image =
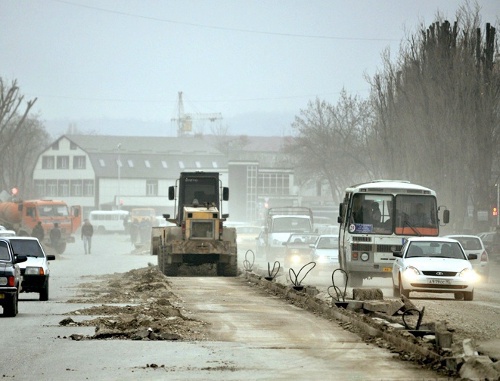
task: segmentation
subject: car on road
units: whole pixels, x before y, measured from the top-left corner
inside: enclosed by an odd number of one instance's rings
[[[27,260],[27,256],[15,255],[12,246],[8,240],[0,238],[0,305],[3,309],[3,315],[7,317],[15,317],[18,313],[18,301],[20,289],[21,277],[21,272],[18,264]]]
[[[12,230],[2,229],[0,229],[0,237],[12,237],[16,236],[16,232]]]
[[[412,237],[407,239],[400,251],[392,253],[395,258],[392,269],[392,277],[394,296],[400,296],[410,297],[410,292],[443,293],[452,293],[456,299],[473,300],[475,284],[477,280],[477,275],[470,261],[478,258],[477,254],[466,255],[459,241],[450,238],[440,237]]]
[[[285,247],[284,261],[283,265],[285,269],[294,268],[300,271],[300,268],[308,263],[313,261],[311,245],[315,243],[319,236],[318,234],[306,233],[291,233],[287,241],[283,243]]]
[[[337,267],[339,263],[338,258],[338,251],[339,247],[338,235],[326,234],[328,235],[320,235],[314,244],[311,244],[312,252],[312,259],[316,264],[316,268],[319,270],[332,270]]]
[[[16,255],[22,255],[27,257],[27,260],[20,265],[21,277],[22,275],[21,290],[22,293],[39,293],[39,301],[47,301],[49,298],[49,281],[50,275],[49,260],[55,260],[55,255],[46,255],[45,251],[37,238],[31,237],[24,237],[19,236],[8,238]]]
[[[237,236],[237,243],[238,247],[244,250],[248,250],[250,249],[254,250],[256,247],[256,241],[262,229],[260,226],[252,225],[243,225],[239,226],[236,226]]]
[[[482,241],[486,249],[490,261],[500,262],[500,244],[495,243],[495,239],[496,231],[489,231],[487,232],[483,232],[476,234]]]
[[[469,254],[477,254],[477,258],[470,260],[475,271],[480,276],[480,280],[484,282],[488,282],[489,278],[489,272],[490,270],[488,253],[480,237],[473,235],[447,235],[446,237],[458,240],[462,246],[466,255],[469,257]]]

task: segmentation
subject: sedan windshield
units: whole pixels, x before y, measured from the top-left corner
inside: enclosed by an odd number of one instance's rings
[[[406,254],[406,258],[425,257],[443,258],[466,259],[465,255],[462,250],[458,242],[411,242]]]

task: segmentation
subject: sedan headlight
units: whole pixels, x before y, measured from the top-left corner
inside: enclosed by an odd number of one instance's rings
[[[296,254],[291,256],[291,262],[295,264],[300,263],[301,261],[301,256]]]
[[[420,274],[421,275],[419,270],[416,268],[412,266],[409,266],[404,270],[403,275],[408,281],[410,281],[417,278]]]
[[[464,278],[467,282],[471,282],[473,283],[477,281],[478,279],[478,275],[473,269],[469,268],[464,268],[459,274],[458,273],[459,277]]]
[[[24,275],[44,275],[44,269],[41,267],[26,267]]]

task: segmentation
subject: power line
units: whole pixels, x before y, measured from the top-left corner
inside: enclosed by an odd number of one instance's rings
[[[196,23],[186,22],[174,20],[148,16],[139,15],[126,12],[113,10],[62,0],[52,0],[52,1],[78,7],[90,9],[113,14],[165,23],[189,26],[193,27],[227,31],[236,32],[267,35],[314,39],[336,40],[345,41],[373,41],[398,42],[398,39],[384,38],[371,38],[349,37],[343,37],[323,35],[312,35],[265,31],[237,28],[224,27],[220,26]]]

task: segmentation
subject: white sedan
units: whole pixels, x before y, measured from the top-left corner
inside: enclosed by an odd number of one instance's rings
[[[440,237],[412,237],[407,240],[403,246],[401,252],[394,252],[395,261],[393,262],[392,275],[394,296],[402,295],[409,298],[410,292],[443,293],[453,293],[456,299],[473,300],[474,288],[477,276],[469,259],[476,259],[477,254],[471,254],[467,257],[458,241],[453,239]]]

